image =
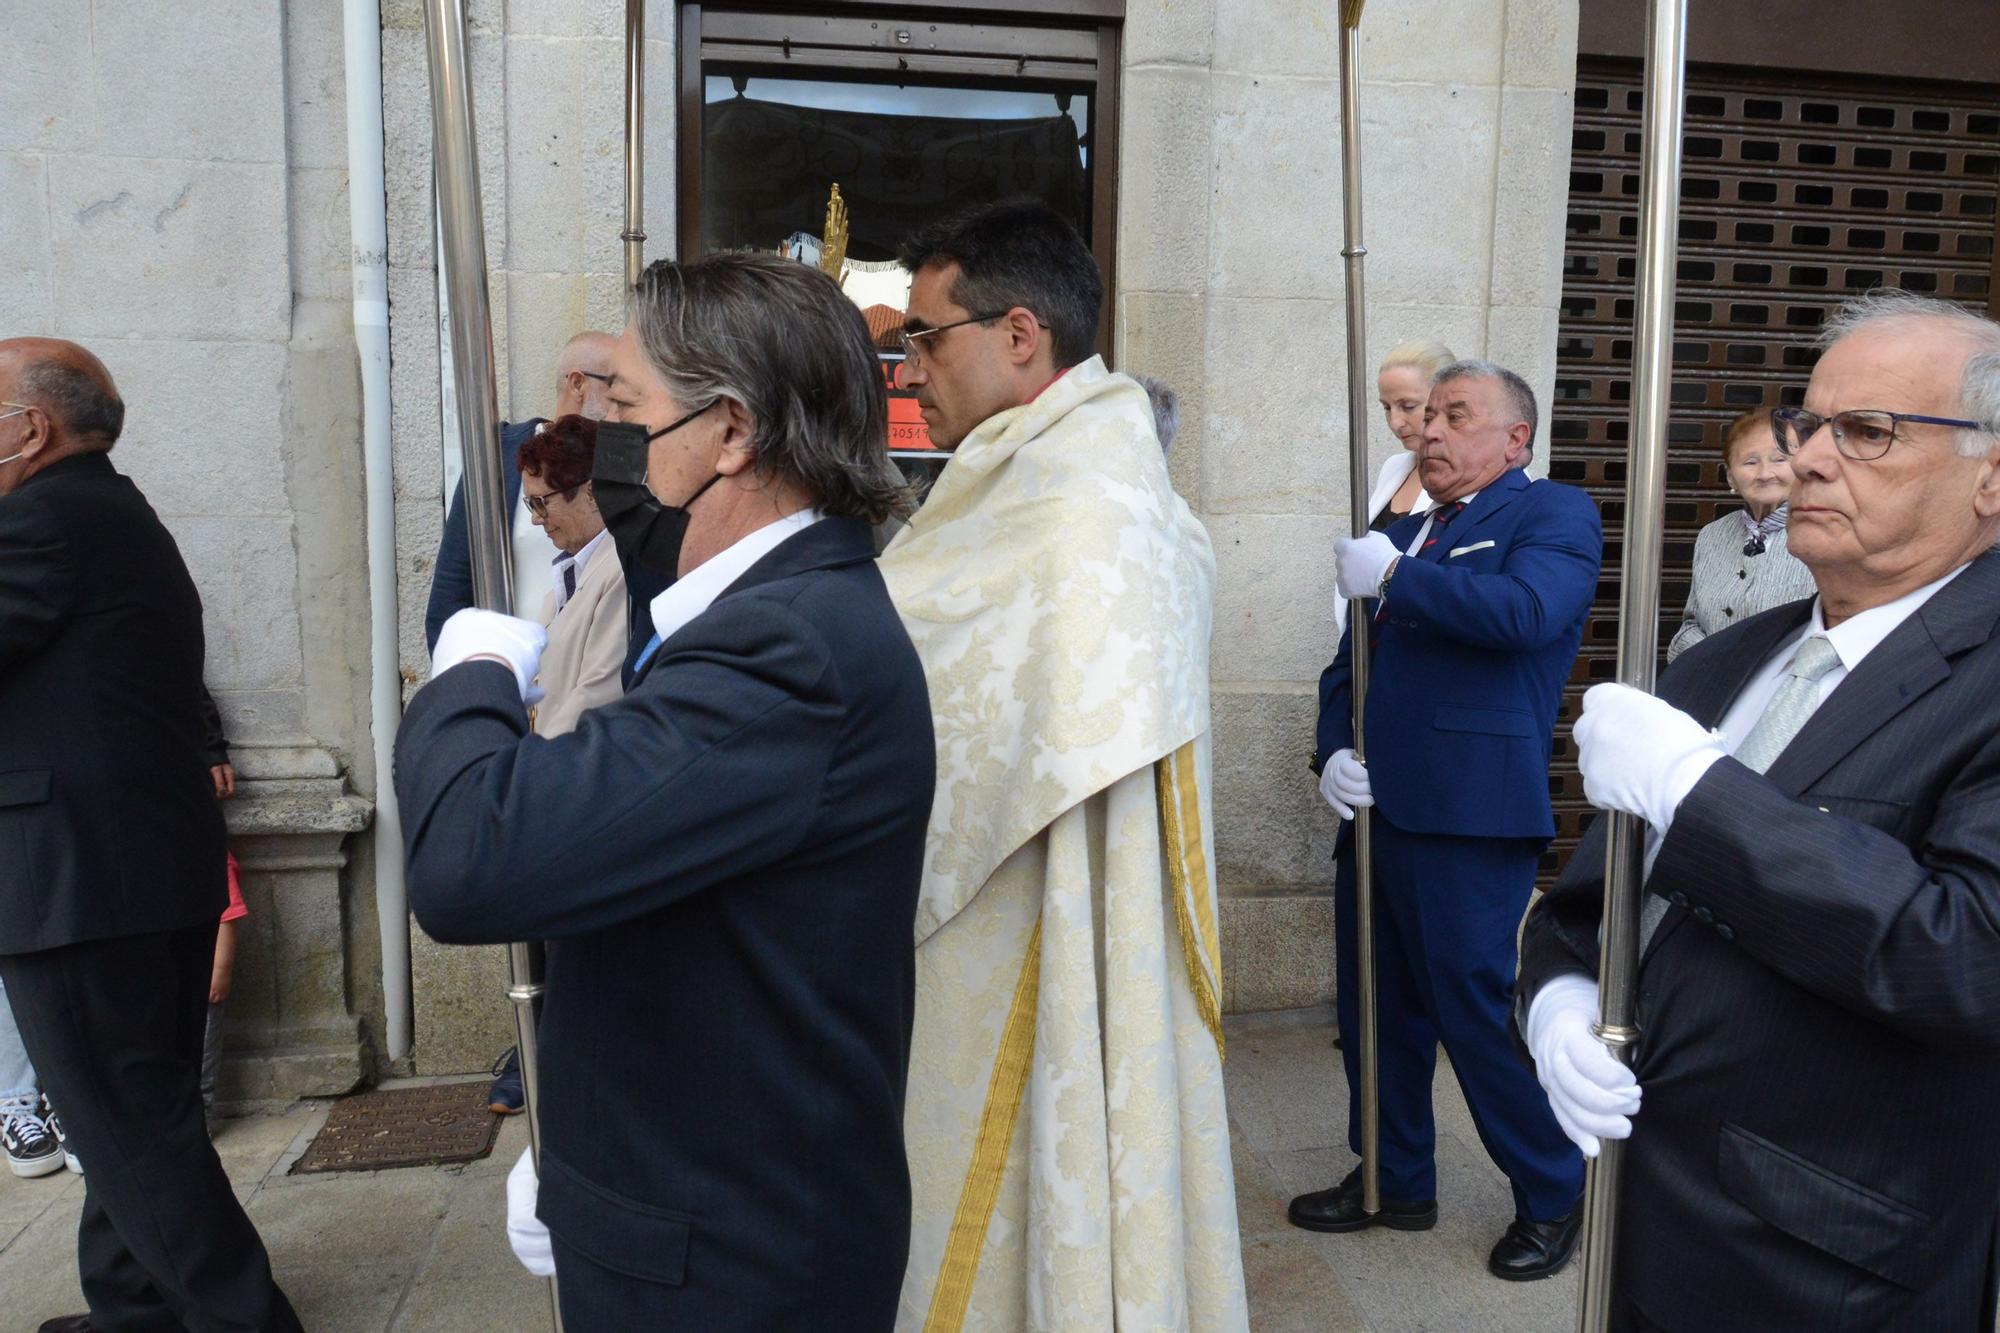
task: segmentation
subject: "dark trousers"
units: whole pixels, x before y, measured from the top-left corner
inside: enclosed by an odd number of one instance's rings
[[[92,941],[41,952],[0,956],[0,969],[29,1057],[87,1175],[78,1249],[81,1282],[94,1327],[124,1333],[299,1331],[301,1323],[273,1279],[266,1250],[231,1188],[206,1132],[199,1080],[216,930],[213,922],[176,931]]]
[[[1549,1221],[1572,1210],[1583,1188],[1582,1156],[1560,1131],[1537,1080],[1515,1054],[1510,1032],[1517,961],[1517,931],[1532,890],[1540,843],[1533,840],[1416,835],[1396,829],[1378,814],[1372,818],[1376,895],[1377,1025],[1380,1078],[1380,1176],[1383,1196],[1396,1201],[1425,1201],[1436,1197],[1433,1085],[1437,1045],[1444,1044],[1484,1147],[1512,1184],[1517,1213],[1530,1220]],[[1350,1102],[1350,1145],[1359,1154],[1359,1028],[1354,866],[1350,838],[1343,839],[1336,875],[1337,1000]]]

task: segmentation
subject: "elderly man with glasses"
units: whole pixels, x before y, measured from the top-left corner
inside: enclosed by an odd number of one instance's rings
[[[1890,1331],[1993,1327],[2000,1200],[2000,874],[2000,388],[2000,326],[1947,303],[1886,291],[1855,301],[1828,325],[1803,406],[1772,413],[1777,444],[1792,460],[1790,550],[1812,571],[1817,593],[1711,635],[1678,658],[1654,696],[1617,684],[1591,689],[1575,733],[1587,795],[1599,807],[1642,817],[1649,827],[1637,1043],[1628,1069],[1592,1036],[1605,853],[1601,820],[1526,925],[1519,995],[1523,1034],[1558,1120],[1587,1154],[1605,1137],[1630,1137],[1616,1259],[1623,1328],[1720,1330],[1856,1327]]]

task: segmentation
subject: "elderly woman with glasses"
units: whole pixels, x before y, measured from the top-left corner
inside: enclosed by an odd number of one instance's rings
[[[1814,583],[1809,570],[1787,551],[1787,500],[1792,482],[1790,462],[1774,437],[1771,413],[1760,409],[1739,415],[1723,432],[1723,477],[1732,492],[1744,501],[1744,508],[1723,514],[1702,529],[1696,539],[1690,587],[1682,624],[1667,647],[1668,662],[1708,635],[1772,607],[1813,595]]]
[[[565,415],[552,422],[522,444],[518,454],[524,502],[531,519],[556,547],[551,591],[545,596],[538,619],[550,635],[537,681],[548,694],[530,713],[535,734],[552,737],[570,732],[584,712],[622,696],[621,673],[629,640],[624,571],[596,504],[590,480],[594,461],[597,423],[580,415]]]

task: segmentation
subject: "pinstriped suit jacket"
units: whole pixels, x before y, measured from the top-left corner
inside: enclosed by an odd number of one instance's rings
[[[1642,959],[1636,1070],[1646,1096],[1628,1151],[1617,1260],[1619,1288],[1647,1318],[1670,1330],[1992,1330],[2000,1204],[2000,552],[1988,552],[1910,616],[1837,687],[1762,777],[1728,758],[1712,767],[1679,808],[1647,887],[1674,903]],[[1520,994],[1565,971],[1596,971],[1605,850],[1600,819],[1525,927]],[[1662,678],[1660,695],[1713,726],[1752,674],[1809,616],[1810,602],[1792,602],[1695,645]]]

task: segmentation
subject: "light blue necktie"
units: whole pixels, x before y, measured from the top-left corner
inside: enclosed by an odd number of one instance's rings
[[[1841,662],[1835,648],[1822,633],[1806,638],[1795,652],[1785,676],[1753,728],[1733,757],[1750,770],[1763,774],[1782,753],[1820,704],[1820,679]],[[1643,901],[1640,948],[1642,954],[1669,906],[1666,899],[1649,893]],[[1649,880],[1658,845],[1647,854],[1645,870]]]

